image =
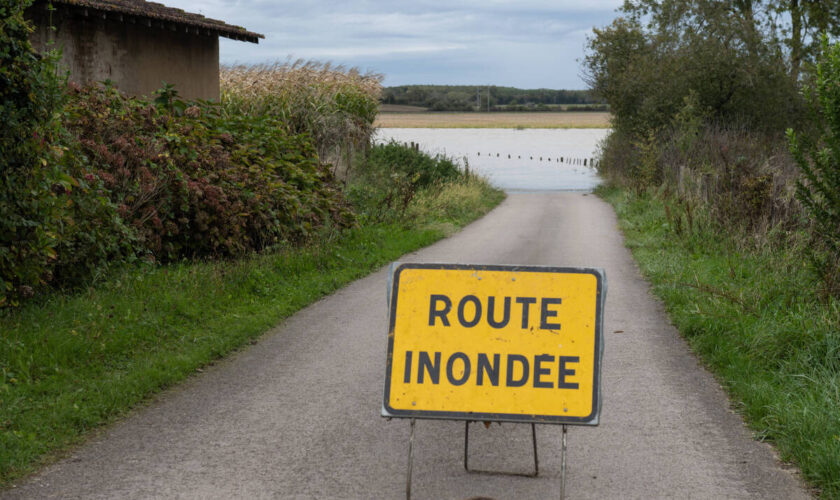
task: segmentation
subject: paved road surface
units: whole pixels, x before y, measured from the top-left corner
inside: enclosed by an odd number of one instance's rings
[[[57,464],[0,497],[7,498],[120,499],[143,498],[313,498],[400,498],[404,493],[408,421],[380,419],[386,344],[386,270],[381,270],[308,307],[282,324],[257,344],[170,391]],[[697,362],[649,292],[621,239],[611,208],[594,196],[577,193],[512,194],[498,209],[450,239],[400,259],[404,261],[604,267],[608,280],[601,426],[594,428],[570,428],[567,498],[808,498],[808,493],[791,473],[783,469],[768,446],[752,440],[749,431],[731,410],[719,385]],[[417,422],[413,498],[464,498],[483,496],[499,499],[558,498],[560,428],[538,425],[542,475],[537,479],[466,474],[462,467],[463,423],[421,420]],[[531,464],[529,426],[505,424],[471,427],[471,466],[526,471]]]

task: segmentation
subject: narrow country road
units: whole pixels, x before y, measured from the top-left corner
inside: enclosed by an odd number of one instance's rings
[[[257,344],[184,383],[105,432],[61,462],[0,495],[7,499],[255,498],[326,499],[404,498],[409,421],[381,419],[386,345],[386,272],[385,268],[312,305],[281,324]],[[554,193],[513,194],[496,210],[451,238],[400,259],[404,262],[443,262],[603,267],[608,281],[601,426],[570,428],[566,498],[767,498],[790,499],[810,497],[795,476],[783,468],[767,445],[754,441],[713,377],[701,367],[651,295],[622,241],[612,208],[592,194]],[[462,467],[464,423],[418,420],[415,442],[413,492],[416,499],[463,499],[478,496],[500,499],[558,499],[560,468],[560,427],[537,426],[541,475],[537,478],[467,474]],[[471,467],[526,471],[532,466],[529,425],[496,425],[471,427]]]

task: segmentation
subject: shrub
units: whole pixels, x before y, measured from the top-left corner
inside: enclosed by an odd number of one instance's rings
[[[56,54],[37,55],[28,39],[30,27],[23,17],[23,10],[30,3],[3,0],[0,4],[0,116],[3,122],[0,128],[0,306],[17,304],[20,298],[33,295],[39,286],[49,280],[48,269],[55,259],[58,235],[69,202],[63,195],[76,181],[62,172],[57,163],[62,151],[55,146],[56,137],[60,132],[57,114],[62,103],[61,80],[56,74],[52,63]]]
[[[710,221],[727,230],[746,230],[757,236],[765,235],[771,228],[792,229],[800,227],[802,208],[793,195],[795,181],[797,174],[793,159],[779,140],[779,136],[750,131],[736,126],[695,125],[688,126],[678,125],[644,141],[634,141],[621,131],[615,131],[602,143],[601,160],[598,166],[599,173],[612,182],[631,187],[639,192],[654,188],[674,195],[678,201],[677,205],[687,218],[694,217],[688,213],[697,207],[710,216]],[[673,213],[673,218],[677,220],[678,213]]]
[[[90,163],[90,175],[104,184],[123,219],[132,227],[145,251],[162,261],[191,257],[220,257],[235,256],[281,243],[302,241],[324,224],[333,223],[343,227],[352,223],[352,216],[335,186],[328,168],[320,163],[310,137],[305,134],[285,134],[282,123],[274,116],[222,114],[218,106],[208,102],[187,103],[177,99],[177,91],[168,85],[159,91],[155,104],[124,96],[111,87],[73,89],[67,113],[67,125],[79,139],[82,152]]]
[[[380,221],[402,217],[409,204],[420,189],[458,178],[461,174],[457,165],[449,158],[442,156],[433,157],[421,151],[394,141],[384,144],[375,145],[370,149],[366,158],[358,166],[348,188],[348,196],[361,215],[375,221]]]
[[[815,93],[811,100],[821,115],[824,127],[817,143],[800,138],[791,128],[787,132],[791,151],[804,178],[797,182],[797,196],[811,217],[814,244],[811,255],[816,270],[823,280],[828,292],[835,295],[840,294],[840,44],[829,45],[825,37],[823,43],[823,57],[817,66]]]
[[[66,204],[64,216],[57,231],[56,256],[49,271],[53,285],[72,288],[80,285],[92,276],[102,273],[111,266],[143,254],[142,249],[137,247],[137,239],[134,232],[119,215],[117,205],[111,199],[111,194],[103,181],[91,173],[88,159],[84,154],[78,140],[64,130],[62,139],[60,167],[65,176],[72,181],[71,185],[61,188]]]

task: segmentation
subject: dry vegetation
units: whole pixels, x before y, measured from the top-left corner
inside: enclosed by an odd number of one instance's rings
[[[375,126],[381,128],[609,128],[611,115],[607,112],[508,112],[500,113],[440,112],[416,113],[380,113],[376,120]]]
[[[220,77],[222,102],[224,109],[237,113],[273,115],[285,122],[293,133],[309,133],[314,137],[321,159],[335,163],[347,162],[354,151],[368,143],[378,109],[382,76],[377,74],[362,74],[355,68],[350,69],[325,63],[298,60],[293,62],[246,66],[241,65],[222,68]]]

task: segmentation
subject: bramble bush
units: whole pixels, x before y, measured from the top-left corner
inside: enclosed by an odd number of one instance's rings
[[[57,258],[57,248],[62,237],[73,223],[70,212],[74,211],[73,198],[65,196],[79,186],[77,180],[62,168],[63,149],[57,144],[62,131],[58,117],[63,104],[62,79],[55,73],[54,53],[40,55],[35,52],[28,39],[30,27],[22,15],[29,3],[4,0],[0,4],[0,149],[0,306],[17,305],[20,299],[29,297],[52,278],[50,270]]]
[[[199,257],[232,257],[282,243],[299,243],[325,224],[347,227],[354,219],[334,183],[328,167],[321,164],[309,136],[286,134],[277,119],[267,115],[250,116],[221,114],[217,105],[210,102],[185,102],[177,98],[177,93],[170,85],[161,89],[154,103],[126,97],[110,86],[102,88],[90,86],[82,89],[72,86],[64,124],[78,138],[82,154],[90,162],[86,179],[102,181],[121,218],[132,228],[143,251],[160,261]]]

